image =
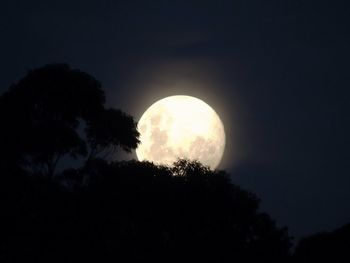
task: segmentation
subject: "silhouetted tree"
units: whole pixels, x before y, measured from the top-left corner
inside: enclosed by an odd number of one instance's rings
[[[93,159],[83,168],[70,171],[75,179],[77,173],[87,180],[71,189],[63,188],[48,179],[37,177],[26,177],[24,192],[18,193],[16,200],[12,200],[7,212],[6,234],[1,237],[0,248],[7,262],[19,262],[30,259],[39,262],[61,262],[69,259],[79,261],[123,261],[136,262],[148,260],[155,262],[177,262],[181,261],[208,262],[288,262],[290,241],[285,229],[278,229],[268,215],[258,211],[258,199],[252,194],[232,184],[226,172],[212,171],[198,164],[180,160],[173,168],[155,165],[151,163],[134,161],[109,163],[101,159]]]
[[[324,232],[315,234],[305,238],[301,240],[296,248],[294,255],[294,261],[302,263],[317,262],[328,262],[341,263],[350,262],[350,223],[344,226],[331,232]]]
[[[259,211],[259,201],[255,195],[242,189],[231,182],[229,175],[223,171],[213,171],[197,162],[180,160],[170,167],[135,161],[111,162],[104,158],[118,147],[128,152],[138,145],[138,133],[133,118],[118,110],[104,108],[104,94],[98,81],[85,73],[70,69],[66,64],[54,64],[32,71],[0,97],[0,121],[3,127],[0,131],[0,171],[3,179],[0,185],[1,218],[0,231],[0,262],[64,262],[68,261],[87,262],[127,261],[178,262],[186,261],[197,262],[286,262],[289,258],[290,240],[286,230],[278,228],[268,215]],[[52,180],[57,163],[64,156],[83,159],[81,167],[65,169],[61,174],[62,181]]]
[[[94,221],[98,223],[101,213],[105,216],[103,224],[95,227],[102,236],[108,236],[115,241],[110,241],[111,254],[113,250],[132,251],[134,260],[157,259],[172,262],[187,260],[210,262],[249,262],[253,260],[261,262],[287,262],[289,255],[290,240],[285,229],[278,229],[274,223],[267,214],[258,212],[258,199],[252,194],[231,183],[229,175],[222,171],[213,171],[197,162],[191,162],[184,160],[180,160],[172,167],[157,166],[147,162],[120,162],[109,164],[101,160],[91,162],[89,168],[82,171],[85,177],[90,178],[85,186],[89,196],[93,199],[99,212],[95,213]]]
[[[137,147],[139,134],[136,128],[133,118],[119,110],[111,109],[100,111],[94,118],[87,120],[86,134],[90,149],[89,159],[94,158],[103,154],[107,155],[112,154],[120,147],[127,152],[129,152]]]
[[[135,149],[138,142],[138,134],[135,123],[131,117],[117,110],[104,108],[105,97],[100,83],[91,76],[81,71],[72,69],[67,64],[52,64],[29,72],[26,76],[17,83],[11,86],[9,90],[0,97],[0,120],[2,127],[0,134],[2,164],[29,168],[34,172],[44,174],[52,178],[59,160],[66,155],[76,158],[85,156],[89,153],[90,159],[103,149],[114,149],[118,146],[125,150]],[[85,124],[86,134],[86,141],[79,128]]]

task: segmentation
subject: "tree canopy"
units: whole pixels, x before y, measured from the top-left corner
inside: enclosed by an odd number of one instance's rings
[[[104,108],[105,96],[100,83],[90,75],[79,70],[72,69],[66,64],[52,64],[31,71],[23,78],[11,86],[9,90],[0,97],[0,121],[2,125],[0,136],[2,162],[5,166],[10,163],[31,169],[34,172],[39,172],[48,176],[53,176],[58,162],[65,155],[75,158],[90,156],[89,158],[98,156],[97,154],[107,150],[113,153],[118,147],[128,151],[137,147],[139,133],[137,132],[136,125],[132,117],[118,110]],[[84,125],[85,131],[78,131]]]
[[[35,177],[22,182],[27,190],[25,193],[17,193],[23,198],[19,198],[11,191],[8,195],[12,201],[6,227],[11,242],[3,246],[4,254],[13,261],[20,261],[28,258],[48,262],[61,262],[67,258],[72,258],[79,261],[87,260],[105,262],[111,260],[145,261],[168,262],[190,261],[201,262],[286,262],[289,257],[290,239],[285,229],[279,229],[267,214],[258,211],[259,201],[255,195],[231,183],[229,175],[221,171],[212,171],[196,162],[180,161],[172,167],[157,166],[149,162],[126,161],[109,163],[101,159],[94,159],[82,168],[68,171],[66,181],[77,181],[74,187],[62,187],[45,178],[39,179]],[[23,244],[15,241],[24,239]]]
[[[101,84],[91,76],[78,70],[72,69],[67,64],[52,64],[29,72],[0,97],[0,121],[3,127],[0,131],[0,170],[3,180],[0,189],[3,222],[0,226],[0,262],[61,262],[69,260],[102,262],[117,261],[129,261],[178,262],[182,261],[203,262],[285,262],[289,261],[290,238],[286,229],[277,227],[269,215],[259,210],[259,199],[253,194],[232,183],[230,175],[223,171],[213,171],[199,163],[181,159],[170,167],[157,165],[147,162],[106,160],[105,156],[114,152],[119,148],[128,152],[136,148],[139,142],[136,124],[132,117],[117,109],[106,109],[104,105],[105,99]],[[67,167],[58,176],[54,177],[57,164],[65,156],[82,159],[80,168]]]
[[[312,262],[332,262],[341,263],[350,262],[350,224],[347,224],[331,232],[325,232],[317,233],[308,237],[303,238],[296,247],[294,257],[295,261],[303,263]]]

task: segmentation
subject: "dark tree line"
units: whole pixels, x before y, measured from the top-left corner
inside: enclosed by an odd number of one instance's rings
[[[301,240],[296,248],[294,255],[295,261],[303,263],[314,262],[326,262],[343,263],[350,262],[350,223],[331,232],[324,232],[315,234],[305,238]]]
[[[61,262],[72,258],[77,261],[84,261],[88,260],[102,262],[127,259],[137,262],[148,259],[161,262],[197,261],[212,262],[242,262],[256,260],[263,262],[285,262],[288,257],[290,242],[285,229],[278,229],[268,215],[258,212],[258,199],[253,195],[230,183],[228,175],[223,172],[212,171],[198,163],[181,160],[173,168],[156,166],[151,163],[134,161],[109,163],[100,159],[95,159],[81,169],[71,169],[62,174],[61,181],[70,182],[70,189],[46,177],[19,177],[4,189],[8,203],[6,210],[1,247],[3,260],[19,262],[26,260],[48,262]]]
[[[333,235],[322,236],[322,242],[317,243],[318,237],[303,240],[297,248],[294,256],[290,255],[291,240],[285,228],[278,228],[273,220],[266,214],[259,211],[259,200],[255,195],[232,183],[228,174],[223,171],[213,171],[199,163],[180,160],[172,167],[159,166],[146,162],[129,161],[117,162],[109,157],[119,149],[129,152],[137,147],[139,135],[132,117],[118,110],[104,108],[105,97],[99,82],[89,75],[64,64],[53,64],[30,72],[0,97],[0,163],[1,185],[0,262],[64,262],[68,261],[87,262],[138,262],[148,260],[155,262],[289,262],[314,262],[317,247],[328,247],[333,241]],[[67,164],[61,170],[57,169],[59,161],[67,157],[79,160],[80,168],[72,168]]]

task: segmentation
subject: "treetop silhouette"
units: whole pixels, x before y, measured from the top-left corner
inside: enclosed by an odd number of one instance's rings
[[[5,262],[21,262],[30,260],[37,262],[63,262],[69,258],[79,262],[86,261],[102,262],[123,260],[139,262],[148,260],[163,262],[191,261],[196,262],[286,262],[289,258],[290,239],[285,228],[278,228],[270,216],[259,211],[259,199],[253,194],[232,183],[228,174],[223,171],[213,171],[197,162],[180,160],[171,167],[156,165],[148,162],[128,161],[119,162],[109,161],[104,157],[119,148],[129,152],[137,147],[139,134],[134,119],[120,110],[104,108],[105,99],[100,83],[88,74],[72,69],[67,64],[52,64],[30,72],[0,97],[0,121],[4,127],[0,131],[0,171],[5,179],[0,186],[1,200],[6,200],[3,211],[5,223],[0,226],[0,261]],[[57,179],[54,175],[57,163],[65,156],[81,159],[83,164],[78,168],[65,169]]]
[[[0,121],[3,125],[0,134],[1,146],[1,154],[3,163],[11,163],[19,165],[35,172],[39,172],[48,176],[53,176],[58,162],[63,156],[67,155],[76,158],[88,156],[90,159],[98,156],[101,152],[114,153],[118,146],[127,151],[137,147],[139,134],[136,128],[136,124],[132,117],[118,110],[104,108],[105,96],[100,83],[90,75],[81,71],[72,69],[66,64],[52,64],[31,71],[0,97]],[[78,129],[85,125],[85,135]]]

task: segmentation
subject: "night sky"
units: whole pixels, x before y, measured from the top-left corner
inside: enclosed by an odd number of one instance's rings
[[[213,107],[225,123],[227,146],[220,169],[224,169],[231,173],[235,183],[257,194],[262,200],[261,209],[268,212],[281,226],[287,225],[291,234],[297,238],[324,230],[332,230],[350,221],[349,115],[349,86],[350,5],[340,1],[257,1],[253,0],[231,1],[129,1],[42,1],[34,0],[28,1],[2,0],[0,6],[0,93],[4,91],[14,82],[25,75],[27,71],[54,62],[65,62],[90,74],[100,80],[106,93],[108,106],[118,108],[134,116],[137,121],[148,107],[157,100],[167,96],[180,94],[198,97]]]

